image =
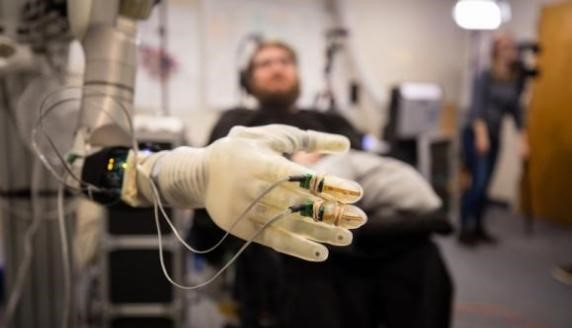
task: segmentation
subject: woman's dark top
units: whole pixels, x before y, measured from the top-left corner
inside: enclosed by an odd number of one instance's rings
[[[491,72],[487,70],[478,75],[474,82],[470,113],[470,122],[472,123],[477,119],[481,119],[486,123],[490,137],[496,139],[500,137],[501,124],[504,115],[508,114],[512,116],[518,129],[521,130],[523,126],[523,116],[520,104],[520,95],[516,79],[509,81],[500,81],[493,78]]]

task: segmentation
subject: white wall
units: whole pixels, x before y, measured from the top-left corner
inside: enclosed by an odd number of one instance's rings
[[[379,87],[386,93],[393,84],[402,81],[436,81],[441,83],[447,92],[447,98],[456,102],[460,91],[459,83],[465,55],[465,33],[454,25],[451,15],[454,0],[438,1],[408,0],[392,1],[352,0],[346,1],[345,12],[360,58],[377,81]]]

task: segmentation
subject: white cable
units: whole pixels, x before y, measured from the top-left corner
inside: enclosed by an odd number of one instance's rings
[[[61,176],[56,171],[42,151],[37,143],[37,137],[38,131],[40,128],[44,135],[63,166],[70,175],[72,177],[82,185],[81,180],[74,173],[59,151],[58,151],[49,134],[45,131],[43,123],[44,119],[54,110],[59,106],[71,101],[78,101],[81,99],[71,98],[65,98],[57,102],[44,111],[44,107],[51,96],[57,92],[63,91],[69,89],[75,89],[75,87],[63,87],[52,92],[47,95],[40,106],[38,119],[35,126],[32,130],[31,137],[32,148],[44,165],[57,180],[68,187],[79,191],[83,190],[68,185],[67,181]]]
[[[32,211],[33,215],[31,223],[24,235],[23,248],[24,255],[16,272],[15,281],[7,302],[4,318],[4,326],[7,328],[12,320],[19,303],[24,286],[24,284],[28,276],[33,252],[32,241],[38,230],[42,221],[40,219],[41,209],[40,211],[38,189],[39,191],[40,167],[41,169],[40,163],[36,160],[33,164],[32,170],[31,191],[32,191],[31,195]]]
[[[44,135],[63,166],[68,174],[80,183],[80,191],[84,190],[86,185],[88,194],[94,191],[102,191],[103,189],[85,182],[76,176],[71,168],[58,150],[51,138],[43,126],[43,121],[48,114],[62,104],[75,99],[67,99],[57,102],[44,112],[44,106],[48,99],[54,93],[50,93],[44,100],[40,108],[40,115],[36,124],[32,132],[32,146],[39,159],[50,172],[60,183],[58,187],[58,194],[57,207],[59,228],[61,240],[62,254],[62,259],[64,267],[64,294],[62,320],[62,326],[65,328],[69,326],[71,303],[71,286],[72,272],[70,260],[70,254],[67,231],[65,220],[63,194],[64,190],[64,186],[77,190],[79,189],[68,185],[65,175],[61,177],[49,162],[47,158],[41,150],[37,143],[37,139],[38,129],[41,128]],[[25,238],[25,255],[21,268],[27,273],[31,259],[32,250],[30,240],[37,230],[37,226],[32,224]],[[134,134],[133,123],[128,110],[119,101],[112,97],[110,98],[119,105],[127,120],[132,139],[135,161],[138,153],[138,146]],[[13,315],[19,299],[20,292],[15,295],[13,302],[7,306],[6,325]],[[20,291],[26,275],[19,274],[16,279]],[[104,96],[103,92],[89,95],[84,95],[84,99],[96,96]],[[67,89],[75,89],[72,87],[66,87],[56,91],[61,91]],[[107,116],[115,120],[111,115],[104,111]],[[39,222],[39,220],[35,220],[34,223]]]
[[[181,289],[190,290],[201,288],[211,283],[219,277],[229,266],[233,264],[236,260],[257,237],[270,225],[292,213],[292,209],[288,209],[284,212],[274,217],[261,226],[261,227],[237,252],[223,267],[210,278],[203,282],[192,286],[182,285],[174,281],[169,274],[164,261],[162,243],[162,235],[159,221],[158,204],[157,198],[154,197],[154,210],[159,246],[159,259],[163,274],[168,281],[173,285]]]
[[[68,239],[67,230],[64,213],[64,185],[60,184],[59,183],[58,188],[57,204],[58,210],[58,221],[61,244],[63,266],[64,282],[64,294],[62,314],[62,327],[67,328],[69,325],[71,302],[71,282],[72,276],[70,258],[71,260]]]
[[[57,149],[52,139],[45,129],[43,123],[44,119],[54,110],[59,106],[71,101],[75,101],[80,100],[75,97],[70,97],[62,99],[51,105],[46,110],[45,107],[48,101],[54,94],[67,90],[74,90],[78,87],[63,87],[49,93],[44,99],[40,107],[40,113],[37,121],[32,131],[32,148],[44,165],[57,180],[69,188],[80,192],[86,190],[90,195],[92,191],[106,191],[97,186],[87,183],[80,178],[76,176],[72,169],[62,155]],[[70,186],[66,180],[59,174],[49,161],[37,143],[37,137],[40,129],[59,160],[60,163],[69,175],[80,184],[80,188]],[[91,94],[84,95],[82,99],[86,99],[96,97],[109,97],[120,108],[126,119],[133,142],[132,146],[136,155],[138,151],[138,148],[134,133],[133,123],[128,109],[117,99],[104,93],[100,92],[89,91]],[[114,117],[110,115],[107,111],[102,111],[108,117],[118,123]],[[83,87],[82,90],[87,93],[87,88]]]
[[[186,248],[190,251],[199,254],[205,254],[211,252],[220,246],[232,232],[234,228],[251,210],[261,199],[281,184],[290,180],[287,178],[281,179],[271,185],[253,200],[249,205],[239,216],[221,238],[212,246],[204,250],[197,249],[191,246],[180,236],[179,232],[166,212],[163,205],[156,185],[152,179],[144,174],[142,171],[138,171],[147,178],[150,183],[154,196],[154,200],[156,199],[163,217],[170,227],[176,237],[183,245]]]

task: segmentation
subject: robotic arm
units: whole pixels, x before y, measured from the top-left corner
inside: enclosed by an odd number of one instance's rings
[[[136,72],[137,50],[136,40],[137,32],[137,21],[148,18],[156,1],[152,0],[109,0],[103,1],[81,0],[68,0],[68,16],[72,31],[81,42],[85,55],[85,67],[79,126],[76,138],[82,138],[84,142],[92,146],[104,146],[131,145],[131,141],[129,121],[132,113]]]
[[[324,261],[328,256],[328,249],[320,243],[343,246],[351,243],[352,235],[349,230],[365,224],[366,216],[360,209],[350,204],[360,199],[363,190],[357,183],[329,176],[321,176],[286,159],[283,155],[299,151],[330,153],[346,151],[350,143],[345,137],[277,125],[255,128],[236,127],[226,137],[205,148],[180,147],[175,150],[146,155],[126,147],[132,145],[132,131],[129,117],[132,109],[136,64],[136,20],[147,18],[155,2],[150,0],[113,0],[99,1],[69,0],[68,13],[73,31],[82,42],[86,56],[86,64],[80,119],[72,157],[84,158],[73,163],[83,180],[109,192],[94,196],[120,199],[134,206],[149,206],[159,201],[181,208],[205,207],[217,225],[226,231],[245,240],[252,239],[277,251],[311,261]],[[293,213],[276,222],[268,222],[287,210]]]

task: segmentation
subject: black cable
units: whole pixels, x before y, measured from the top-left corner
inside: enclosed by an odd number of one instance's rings
[[[168,73],[169,75],[167,64],[163,62],[167,59],[168,53],[168,0],[162,0],[159,6],[159,35],[160,41],[159,70],[159,77],[161,92],[161,102],[162,114],[166,116],[170,115],[169,88]]]
[[[12,103],[9,90],[6,82],[6,78],[0,78],[0,92],[2,99],[2,106],[4,107],[7,114],[12,124],[16,131],[20,129],[19,128],[12,104]]]

